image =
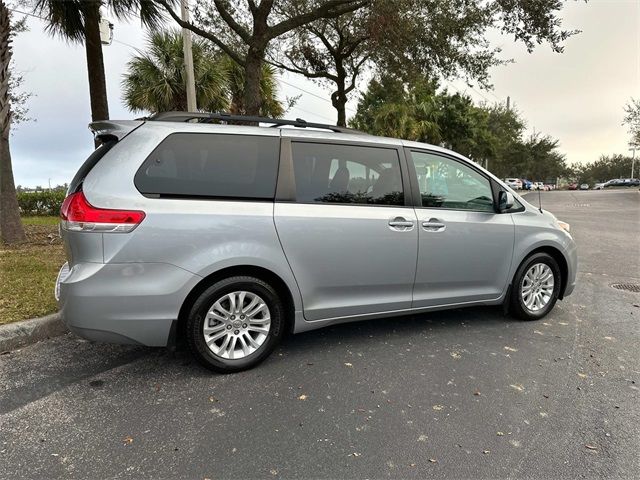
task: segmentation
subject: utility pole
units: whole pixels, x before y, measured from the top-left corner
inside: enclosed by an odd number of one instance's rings
[[[506,108],[508,112],[510,109],[510,96],[507,96],[506,104]]]
[[[196,100],[194,71],[192,49],[192,44],[191,31],[185,28],[182,29],[183,41],[184,65],[185,70],[187,106],[187,111],[192,112],[197,112],[197,107]],[[188,0],[181,0],[181,17],[183,21],[188,22],[189,20],[189,13]]]
[[[639,147],[635,144],[630,144],[630,146],[629,150],[632,150],[632,160],[631,177],[633,180],[634,176],[635,158],[635,153],[637,147]]]

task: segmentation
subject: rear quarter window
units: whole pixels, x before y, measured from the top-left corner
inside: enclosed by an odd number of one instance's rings
[[[159,144],[144,162],[136,174],[134,181],[137,189],[143,194],[164,197],[190,197],[256,199],[270,200],[274,198],[276,185],[279,155],[279,137],[274,137],[197,133],[176,133],[170,135]]]
[[[67,191],[67,195],[78,192],[81,188],[84,180],[89,173],[106,154],[117,142],[117,140],[108,140],[103,143],[86,159],[77,172],[70,183]]]

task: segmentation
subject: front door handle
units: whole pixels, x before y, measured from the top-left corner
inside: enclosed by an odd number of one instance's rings
[[[446,225],[439,220],[435,218],[433,218],[428,221],[426,221],[422,222],[422,226],[425,231],[434,232],[441,232],[445,230],[446,229]]]
[[[401,231],[407,231],[412,230],[414,226],[414,222],[406,219],[403,217],[396,217],[389,220],[388,224],[392,230]]]

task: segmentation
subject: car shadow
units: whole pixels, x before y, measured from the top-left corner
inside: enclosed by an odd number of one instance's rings
[[[409,339],[417,334],[426,333],[427,330],[435,334],[439,331],[449,332],[465,328],[471,323],[479,323],[495,325],[518,321],[505,315],[501,306],[493,307],[474,307],[383,318],[334,325],[320,329],[287,336],[282,343],[281,349],[286,350],[288,356],[300,351],[308,352],[315,348],[323,349],[330,345],[338,342],[347,343],[354,346],[365,346],[372,342],[378,342],[389,337]]]

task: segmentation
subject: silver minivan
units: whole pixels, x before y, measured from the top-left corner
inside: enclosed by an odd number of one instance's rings
[[[56,281],[56,294],[64,320],[72,332],[95,341],[165,346],[184,340],[201,363],[218,372],[232,372],[252,367],[266,358],[286,332],[301,332],[338,323],[468,306],[503,305],[505,310],[524,320],[537,320],[549,313],[557,301],[574,290],[577,263],[576,246],[565,223],[526,202],[492,174],[458,154],[433,145],[373,136],[340,127],[288,120],[239,117],[218,114],[170,112],[135,121],[107,121],[90,124],[102,145],[86,160],[73,179],[61,211],[61,231],[68,259]]]

